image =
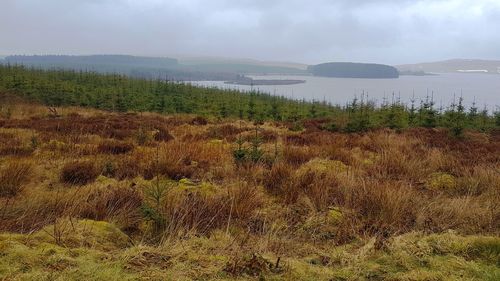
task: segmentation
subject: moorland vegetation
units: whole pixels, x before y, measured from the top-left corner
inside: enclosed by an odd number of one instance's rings
[[[396,101],[378,106],[358,99],[342,107],[320,102],[295,101],[260,93],[242,93],[195,87],[190,85],[129,78],[122,76],[57,70],[45,71],[13,66],[1,66],[0,76],[0,279],[11,280],[403,280],[498,280],[500,276],[500,138],[499,116],[475,108],[465,109],[461,100],[445,109],[435,109],[431,98],[413,106]]]

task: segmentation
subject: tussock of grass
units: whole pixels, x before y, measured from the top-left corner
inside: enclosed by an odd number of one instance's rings
[[[447,191],[452,190],[456,188],[457,184],[455,177],[449,174],[445,173],[434,173],[429,176],[428,182],[427,180],[426,185],[426,187],[431,190],[442,191]]]
[[[33,165],[31,162],[21,161],[14,161],[9,163],[4,167],[0,167],[0,197],[5,197],[9,198],[15,196],[22,191],[25,183],[29,180],[33,170]]]
[[[61,172],[61,181],[71,184],[80,185],[84,185],[91,182],[95,180],[99,174],[99,172],[96,167],[95,164],[89,161],[75,162],[67,163],[63,168]]]
[[[304,164],[298,169],[296,173],[300,175],[300,174],[305,173],[309,171],[320,174],[333,173],[339,173],[346,172],[349,167],[342,162],[337,160],[332,160],[315,158]]]
[[[99,153],[110,154],[124,154],[129,152],[135,148],[132,144],[124,142],[107,140],[103,142],[98,145],[97,149]]]

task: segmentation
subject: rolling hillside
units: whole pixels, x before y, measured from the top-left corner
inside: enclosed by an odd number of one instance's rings
[[[500,60],[487,60],[465,59],[453,59],[451,60],[432,62],[415,64],[411,64],[399,65],[395,67],[400,71],[410,71],[415,72],[419,71],[435,73],[462,73],[473,72],[477,73],[500,74]]]

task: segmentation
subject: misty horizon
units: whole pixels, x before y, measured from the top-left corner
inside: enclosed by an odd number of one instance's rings
[[[309,1],[307,5],[300,1],[237,1],[219,0],[208,3],[199,0],[183,1],[178,0],[170,1],[96,0],[72,1],[50,0],[41,2],[30,0],[5,0],[0,5],[3,14],[0,20],[0,55],[76,55],[117,54],[152,57],[249,59],[261,61],[292,62],[310,65],[330,61],[369,62],[395,65],[447,60],[456,58],[494,60],[500,59],[500,37],[490,35],[500,28],[500,2],[492,0],[401,1],[387,0],[363,1],[327,1],[323,0]]]
[[[153,58],[169,58],[176,59],[181,61],[186,60],[204,60],[218,62],[224,61],[237,63],[241,62],[268,63],[298,64],[296,65],[306,66],[328,62],[330,61],[320,61],[316,63],[311,63],[289,60],[265,60],[248,57],[235,57],[192,55],[160,55],[156,56],[152,55],[130,54],[116,53],[64,53],[60,54],[52,53],[32,53],[34,54],[27,53],[23,54],[14,53],[10,54],[0,54],[0,59],[11,56],[76,56],[74,57],[83,56],[127,56]],[[398,66],[399,65],[423,64],[427,63],[451,61],[461,60],[465,61],[469,60],[486,61],[500,61],[500,59],[496,59],[468,57],[452,57],[450,58],[445,58],[433,61],[417,61],[394,64],[386,63],[382,61],[365,61],[343,60],[331,61],[332,62],[341,62],[364,63],[382,64]]]

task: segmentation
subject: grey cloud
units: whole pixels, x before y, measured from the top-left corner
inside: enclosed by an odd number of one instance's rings
[[[48,53],[73,54],[114,53],[169,56],[182,55],[246,57],[269,60],[292,60],[309,63],[333,60],[368,61],[390,63],[400,63],[456,57],[499,58],[500,37],[494,35],[500,28],[500,3],[495,0],[364,0],[360,1],[296,0],[240,0],[64,0],[1,0],[0,5],[0,54],[33,54]]]

